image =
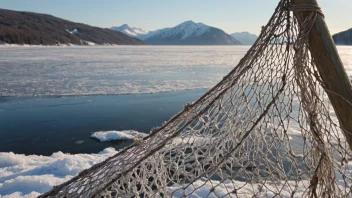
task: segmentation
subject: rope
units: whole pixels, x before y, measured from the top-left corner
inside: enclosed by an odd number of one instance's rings
[[[323,17],[325,18],[325,16],[320,6],[316,5],[308,4],[299,4],[297,5],[292,3],[288,5],[288,10],[295,12],[314,12],[318,13]]]

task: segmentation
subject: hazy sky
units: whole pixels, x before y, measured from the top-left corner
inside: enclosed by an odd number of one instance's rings
[[[0,0],[0,8],[25,11],[29,11],[49,14],[76,22],[79,22],[101,27],[119,26],[125,23],[148,30],[152,30],[174,26],[186,20],[191,20],[220,28],[229,33],[241,31],[247,31],[258,34],[262,25],[266,24],[273,12],[279,0],[54,0]],[[326,16],[326,19],[331,32],[335,33],[352,28],[352,0],[318,0]]]

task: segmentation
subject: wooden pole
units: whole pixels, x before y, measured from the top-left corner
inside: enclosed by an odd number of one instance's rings
[[[335,112],[350,148],[352,151],[352,93],[351,82],[346,73],[342,62],[339,56],[337,49],[326,24],[323,16],[319,14],[310,33],[309,38],[309,43],[311,54],[317,64],[318,70],[322,78],[327,93]],[[318,4],[316,0],[292,0],[290,1],[296,5],[308,4],[317,6]],[[297,18],[299,23],[302,24],[303,20],[310,12],[296,12],[295,15]]]

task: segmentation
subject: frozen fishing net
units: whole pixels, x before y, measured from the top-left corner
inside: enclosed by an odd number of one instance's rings
[[[306,5],[301,6],[290,4],[289,0],[281,0],[270,21],[262,30],[260,37],[236,67],[218,84],[194,103],[187,104],[184,110],[175,116],[160,128],[153,129],[148,137],[135,141],[133,145],[121,151],[113,157],[82,172],[77,176],[42,196],[47,197],[267,197],[351,197],[351,166],[348,162],[351,158],[349,148],[329,100],[315,61],[311,54],[308,41],[308,35],[318,15],[322,13],[318,7]],[[303,22],[299,25],[295,15],[298,11],[308,13]]]

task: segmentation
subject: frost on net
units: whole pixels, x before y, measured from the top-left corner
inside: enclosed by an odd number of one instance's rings
[[[140,140],[136,140],[134,144],[105,161],[82,172],[76,177],[46,193],[42,197],[257,197],[308,197],[312,196],[323,197],[351,197],[351,166],[347,160],[352,157],[327,95],[322,86],[322,80],[309,50],[308,34],[318,14],[318,10],[312,10],[300,26],[287,0],[281,0],[270,21],[262,30],[260,37],[236,67],[218,84],[194,103],[186,105],[184,110],[175,116],[160,128],[153,129],[150,135]]]

